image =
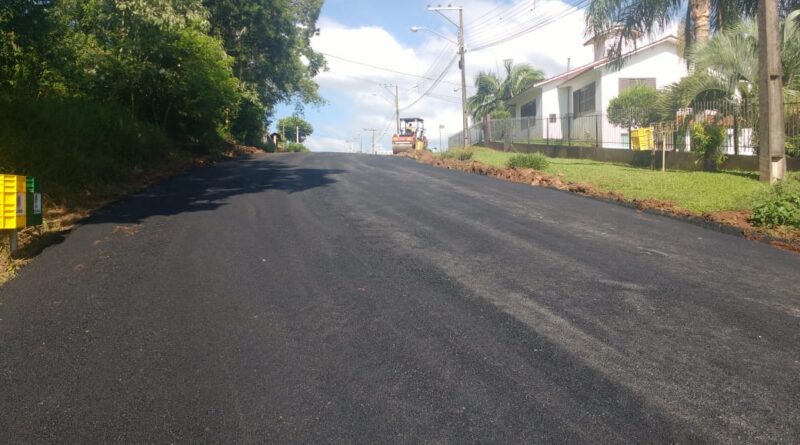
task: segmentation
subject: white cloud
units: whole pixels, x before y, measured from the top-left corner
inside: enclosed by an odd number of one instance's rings
[[[304,144],[309,150],[314,151],[343,152],[353,152],[353,147],[358,148],[357,145],[352,145],[347,141],[341,139],[328,137],[317,137],[312,135],[307,138]],[[352,144],[358,144],[356,142]]]

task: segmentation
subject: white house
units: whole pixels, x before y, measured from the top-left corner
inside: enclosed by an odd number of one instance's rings
[[[678,54],[677,37],[670,35],[625,52],[625,64],[619,69],[612,66],[607,56],[611,38],[608,36],[590,39],[585,45],[594,44],[594,61],[540,82],[508,101],[517,120],[515,125],[513,139],[519,141],[541,142],[550,139],[568,140],[571,144],[580,144],[583,140],[593,144],[599,140],[605,148],[629,148],[628,129],[620,128],[607,122],[606,112],[609,102],[623,90],[637,84],[646,84],[659,89],[677,81],[687,74],[686,64]]]

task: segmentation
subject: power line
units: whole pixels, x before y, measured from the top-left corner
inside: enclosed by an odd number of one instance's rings
[[[323,52],[318,52],[326,57],[330,57],[351,63],[364,66],[375,69],[384,71],[389,72],[400,75],[418,78],[436,81],[436,79],[430,77],[407,73],[392,69],[378,66],[358,61],[335,55]],[[455,85],[460,85],[460,83],[445,81],[443,82],[448,83]]]
[[[489,16],[484,16],[483,19],[470,26],[470,32],[475,33],[496,26],[496,21],[501,20],[505,17],[513,18],[523,13],[527,9],[526,2],[531,0],[525,0],[512,6],[508,9],[497,14],[493,17]]]
[[[432,93],[429,93],[428,96],[439,100],[458,105],[462,104],[461,103],[460,98],[455,96],[450,96]]]
[[[520,37],[550,24],[586,7],[590,0],[582,0],[581,2],[564,10],[546,17],[544,17],[533,24],[533,25],[513,31],[507,35],[478,45],[470,49],[472,52],[477,51],[501,44]]]
[[[545,3],[542,14],[535,15],[530,19],[533,23],[532,25],[524,23],[524,18],[530,12],[535,12],[533,7],[528,4],[528,0],[518,3],[507,10],[497,14],[497,17],[491,17],[481,24],[470,29],[468,34],[472,44],[473,49],[479,46],[483,47],[488,41],[501,40],[533,28],[540,27],[542,23],[551,22],[551,20],[561,18],[567,11],[572,12],[581,8],[588,2],[581,0],[574,4],[567,4],[563,7],[555,10],[546,7],[554,3]],[[499,27],[503,37],[496,38],[498,27],[494,20],[504,20],[510,25],[504,29]],[[519,22],[523,21],[515,26],[510,26],[514,22]]]
[[[449,70],[458,59],[460,55],[455,55],[451,60],[447,66],[442,72],[439,76],[429,88],[419,97],[411,103],[401,108],[401,111],[404,111],[412,107],[426,96],[435,88],[442,82],[442,80]]]
[[[481,18],[475,21],[476,22],[467,23],[465,26],[469,28],[475,25],[477,25],[487,20],[490,20],[490,15],[494,13],[505,6],[502,3],[489,10],[485,13],[481,14]]]

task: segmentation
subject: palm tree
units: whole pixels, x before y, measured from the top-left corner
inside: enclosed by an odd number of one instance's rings
[[[506,77],[502,85],[502,89],[501,94],[502,100],[506,101],[521,93],[535,84],[545,78],[543,71],[536,69],[529,64],[522,64],[514,65],[512,59],[506,59],[504,62]]]
[[[667,99],[679,108],[687,106],[693,101],[699,99],[725,99],[737,102],[751,100],[757,96],[759,63],[758,56],[758,32],[756,23],[752,20],[747,19],[732,27],[719,33],[712,39],[702,44],[698,44],[688,53],[687,58],[695,67],[694,73],[668,89]],[[800,18],[800,9],[788,14],[783,22],[780,45],[785,100],[795,102],[800,96],[800,27],[797,22]]]
[[[644,34],[650,35],[662,32],[675,22],[680,22],[681,36],[683,47],[687,53],[695,44],[707,42],[712,32],[718,32],[736,25],[745,16],[753,16],[757,7],[757,0],[591,0],[585,16],[588,34],[603,35],[612,30],[618,31],[611,53],[619,57],[625,44],[633,43]],[[796,3],[799,0],[784,0],[783,4]]]
[[[468,107],[474,120],[479,121],[496,110],[507,110],[505,102],[544,79],[544,73],[529,64],[522,64],[514,65],[512,59],[504,60],[505,78],[501,81],[497,73],[481,71],[475,78],[476,94],[468,99]]]
[[[501,103],[500,97],[502,88],[502,83],[496,73],[482,71],[475,77],[476,94],[468,98],[467,104],[473,119],[476,122],[481,120],[499,107]]]
[[[676,21],[680,21],[681,39],[686,57],[694,46],[707,42],[712,34],[735,27],[745,18],[755,17],[758,7],[758,0],[591,0],[585,14],[587,33],[594,35],[603,35],[614,29],[619,31],[611,53],[620,56],[625,43],[633,43],[644,34],[650,35],[663,31]],[[800,0],[770,0],[779,2],[780,14],[784,16],[800,7]]]
[[[690,106],[696,106],[706,100],[721,101],[728,102],[732,114],[735,136],[740,119],[752,126],[754,122],[749,121],[753,105],[758,96],[758,80],[759,70],[757,25],[753,20],[747,19],[735,26],[719,33],[712,39],[705,43],[699,44],[688,53],[688,60],[696,67],[692,75],[669,87],[663,96],[662,111],[666,114],[674,114],[676,110]],[[797,103],[800,98],[800,27],[798,23],[800,16],[800,9],[788,14],[782,24],[780,47],[780,54],[783,71],[783,94],[785,103]],[[787,111],[786,122],[795,125],[797,118],[796,106]],[[734,150],[738,152],[738,141],[734,138]]]

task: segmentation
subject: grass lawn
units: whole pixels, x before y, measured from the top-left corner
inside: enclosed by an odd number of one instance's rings
[[[621,164],[616,164],[580,159],[550,158],[550,164],[545,172],[553,174],[562,173],[567,181],[590,184],[604,191],[619,193],[629,198],[642,199],[654,199],[668,201],[686,209],[699,212],[708,212],[732,210],[749,210],[753,207],[756,197],[767,187],[758,181],[758,172],[746,172],[730,171],[714,173],[673,170],[663,172]],[[473,159],[489,165],[504,166],[506,161],[513,153],[500,152],[485,148],[475,148]]]

